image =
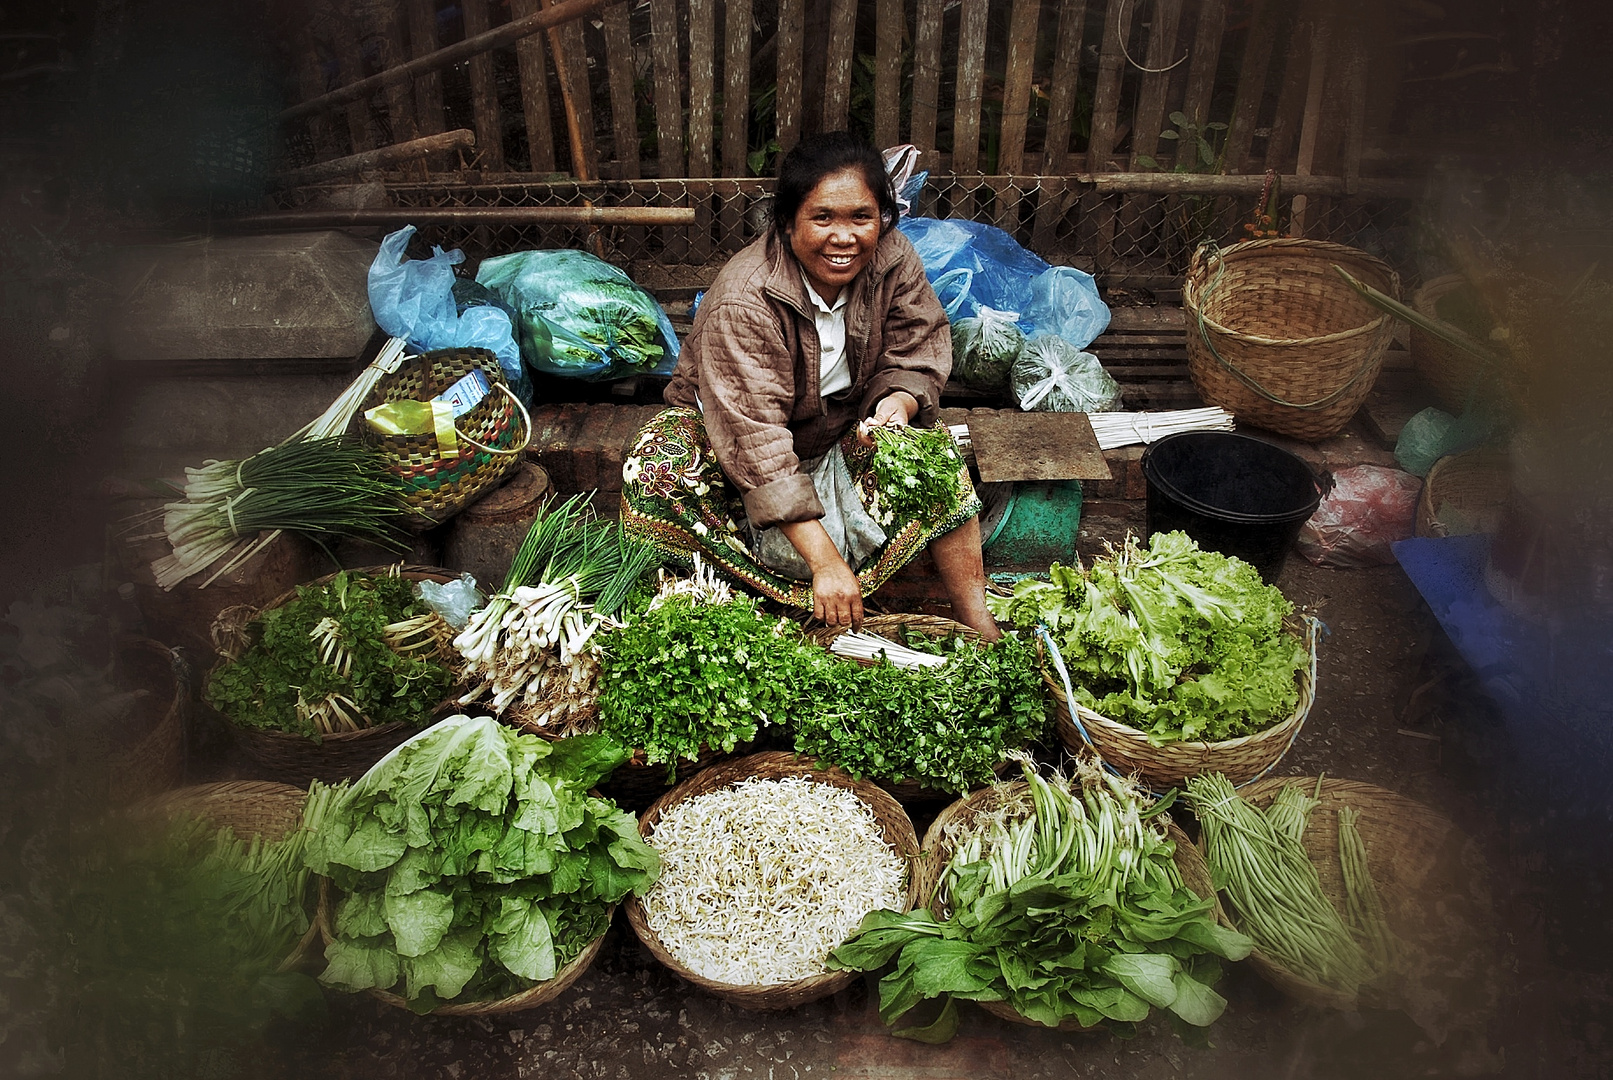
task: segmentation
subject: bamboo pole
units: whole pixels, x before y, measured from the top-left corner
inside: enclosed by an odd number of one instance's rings
[[[229,223],[244,230],[261,229],[300,229],[368,226],[427,225],[553,225],[598,226],[602,225],[685,226],[694,224],[694,209],[686,207],[597,207],[511,206],[507,207],[409,207],[292,211],[251,215],[234,219]]]
[[[466,128],[423,137],[362,153],[347,156],[276,174],[272,179],[277,189],[320,183],[440,153],[473,148],[476,144],[475,134]]]

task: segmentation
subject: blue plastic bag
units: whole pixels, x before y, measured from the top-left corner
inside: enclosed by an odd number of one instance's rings
[[[1054,333],[1079,349],[1084,348],[1108,326],[1109,310],[1100,298],[1093,277],[1071,267],[1054,267],[1020,245],[1007,232],[992,226],[968,220],[903,217],[897,226],[913,243],[950,320],[978,317],[981,307],[1020,312],[1019,325],[1028,338],[1041,333]]]
[[[458,347],[482,347],[494,353],[513,392],[529,405],[532,400],[532,385],[524,370],[510,317],[496,306],[468,306],[461,315],[453,293],[456,278],[452,268],[464,260],[463,252],[435,247],[428,259],[409,260],[404,253],[416,227],[409,225],[385,237],[367,275],[369,303],[378,326],[389,335],[405,339],[419,352]]]

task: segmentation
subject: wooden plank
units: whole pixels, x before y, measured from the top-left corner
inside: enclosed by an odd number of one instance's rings
[[[1299,128],[1302,122],[1310,73],[1314,32],[1315,0],[1308,0],[1298,11],[1291,32],[1285,65],[1265,151],[1261,164],[1266,169],[1289,170],[1293,164]]]
[[[650,0],[657,137],[658,175],[663,182],[686,175],[683,148],[682,102],[677,11],[673,0]],[[682,231],[662,230],[665,261],[676,263],[684,261],[687,247],[687,233]],[[664,206],[674,200],[669,191],[653,201]]]
[[[1056,175],[1065,172],[1069,155],[1069,144],[1078,84],[1079,67],[1088,0],[1060,0],[1054,63],[1051,79],[1044,170],[1047,174]],[[1039,215],[1037,227],[1044,230],[1047,226]]]
[[[1040,0],[1013,0],[1010,17],[998,159],[994,172],[1000,174],[1017,174],[1024,170],[1024,151],[1033,83]],[[1178,5],[1181,0],[1165,0]]]
[[[1130,38],[1130,24],[1136,6],[1128,8],[1125,0],[1108,0],[1102,32],[1098,75],[1095,87],[1091,135],[1087,158],[1087,171],[1098,172],[1108,170],[1110,157],[1116,142],[1118,112],[1124,69],[1124,50]]]
[[[1282,6],[1277,0],[1254,0],[1255,4],[1249,32],[1244,47],[1228,136],[1226,160],[1228,172],[1241,173],[1248,171],[1249,153],[1264,94],[1266,79]]]
[[[835,131],[847,129],[851,91],[857,0],[829,0],[829,34],[827,44],[824,93],[822,115],[822,131]]]
[[[968,426],[982,483],[1073,479],[1108,480],[1113,478],[1085,413],[1028,412],[1016,413],[1004,410],[990,416],[970,414]]]
[[[689,20],[689,123],[687,175],[691,177],[708,177],[713,176],[714,144],[715,50],[715,0],[688,0]]]
[[[1037,205],[1033,226],[1031,248],[1039,252],[1046,252],[1057,241],[1057,228],[1066,206],[1065,199],[1066,182],[1063,177],[1049,176],[1039,178],[1036,185]]]
[[[606,7],[602,13],[606,65],[612,112],[612,127],[618,178],[637,179],[640,175],[640,148],[634,90],[636,60],[632,44],[627,5],[618,4]]]
[[[723,116],[722,127],[721,175],[727,177],[743,177],[748,175],[747,151],[748,143],[752,22],[752,5],[750,0],[726,0]]]
[[[269,178],[275,188],[287,188],[321,183],[422,159],[430,155],[448,153],[456,150],[474,148],[475,142],[474,133],[464,128],[417,139],[276,174]]]
[[[1348,188],[1359,182],[1365,141],[1366,105],[1368,93],[1367,74],[1370,62],[1365,37],[1367,23],[1357,23],[1350,38],[1344,96],[1347,106],[1343,170]]]
[[[401,65],[406,58],[400,12],[394,5],[367,9],[367,18],[376,22],[371,28],[378,40],[381,68],[388,69]],[[392,144],[414,140],[418,134],[412,90],[409,83],[400,81],[388,85],[385,91]]]
[[[1209,114],[1215,79],[1222,50],[1226,18],[1226,0],[1202,0],[1199,10],[1181,111],[1186,115],[1191,122],[1201,128],[1212,119]],[[1178,152],[1161,159],[1163,164],[1173,164],[1187,147],[1177,147]]]
[[[434,70],[417,76],[413,81],[417,115],[417,130],[423,135],[439,133],[445,129],[441,74]],[[416,58],[428,55],[438,49],[438,42],[435,0],[406,0],[411,56]]]
[[[941,43],[943,23],[944,0],[917,0],[914,45],[914,70],[909,141],[921,151],[920,168],[935,169],[938,159],[936,145],[941,69]]]
[[[876,15],[874,94],[874,141],[877,148],[884,149],[901,144],[900,129],[901,52],[906,26],[903,0],[876,0]]]
[[[1329,62],[1332,27],[1331,11],[1320,12],[1314,29],[1311,52],[1312,56],[1298,156],[1295,169],[1296,175],[1307,176],[1311,172],[1320,126],[1327,67]],[[1305,235],[1308,195],[1295,195],[1291,204],[1289,236],[1300,237]]]
[[[1150,22],[1144,74],[1135,115],[1130,163],[1135,171],[1139,157],[1157,157],[1161,132],[1167,129],[1166,98],[1170,80],[1170,71],[1180,62],[1175,55],[1176,41],[1182,10],[1182,0],[1156,0]]]
[[[502,142],[502,128],[491,53],[482,53],[469,60],[469,73],[472,95],[472,110],[482,171],[503,172],[506,168]],[[466,39],[490,30],[489,0],[460,0]]]
[[[784,151],[792,149],[800,138],[802,115],[802,76],[805,12],[805,0],[779,0],[777,40],[777,64],[775,110],[778,142]]]
[[[980,135],[988,8],[987,0],[961,0],[961,15],[954,120],[952,170],[956,175],[979,172]],[[954,216],[967,217],[970,213],[954,209]]]
[[[529,153],[528,167],[532,173],[552,173],[556,169],[545,51],[542,35],[530,35],[516,43],[518,70]],[[515,19],[525,18],[542,10],[539,0],[512,0],[512,14]],[[616,11],[620,8],[611,8],[606,11]]]
[[[568,111],[568,130],[571,125],[571,113],[575,114],[576,134],[574,139],[572,171],[580,178],[598,178],[598,155],[592,106],[592,95],[587,63],[588,53],[581,20],[573,20],[549,30],[549,51],[554,56],[557,74],[569,92],[569,97],[563,94],[563,103]]]

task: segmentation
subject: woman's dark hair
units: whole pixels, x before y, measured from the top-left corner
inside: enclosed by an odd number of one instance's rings
[[[806,198],[824,177],[849,168],[859,171],[876,199],[880,214],[882,235],[896,225],[900,212],[881,154],[869,143],[845,130],[808,136],[783,156],[772,202],[773,230],[782,240]]]

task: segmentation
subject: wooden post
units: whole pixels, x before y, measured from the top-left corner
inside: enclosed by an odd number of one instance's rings
[[[440,74],[434,70],[419,75],[414,80],[418,132],[423,135],[439,133],[445,128],[442,91]],[[429,55],[437,50],[438,44],[435,0],[406,0],[411,56],[417,58]]]
[[[357,82],[362,74],[362,60],[350,13],[343,12],[332,16],[337,22],[332,29],[335,40],[333,44],[338,66],[338,77],[345,83]],[[360,153],[374,148],[378,142],[371,117],[369,95],[350,101],[345,113],[353,153]]]
[[[1228,171],[1234,173],[1246,173],[1254,129],[1258,123],[1272,48],[1274,43],[1279,13],[1278,0],[1255,0],[1250,29],[1245,43],[1228,136],[1226,160]]]
[[[1182,110],[1191,122],[1201,128],[1210,120],[1210,103],[1222,48],[1226,17],[1226,0],[1203,0],[1199,11]],[[1179,146],[1174,154],[1169,155],[1169,163],[1174,164],[1188,148]]]
[[[845,129],[848,123],[852,76],[853,52],[857,5],[857,0],[829,0],[829,26],[825,71],[825,87],[822,106],[821,131],[836,131]]]
[[[1292,165],[1307,95],[1318,0],[1307,0],[1300,7],[1294,20],[1275,112],[1271,123],[1262,164],[1267,169],[1287,170]]]
[[[1311,51],[1312,61],[1298,156],[1294,173],[1299,176],[1310,176],[1318,134],[1330,47],[1331,25],[1325,13],[1316,23]],[[1294,195],[1291,205],[1289,236],[1303,237],[1305,233],[1305,221],[1308,198],[1305,194]]]
[[[1086,13],[1086,0],[1060,0],[1054,63],[1051,80],[1044,172],[1052,177],[1064,173],[1070,160],[1069,147]],[[1056,193],[1044,187],[1039,193],[1033,232],[1033,246],[1039,251],[1046,251],[1056,238],[1058,225],[1066,206],[1062,183]]]
[[[901,50],[906,27],[903,0],[876,0],[876,17],[874,93],[874,140],[876,147],[883,150],[901,143],[900,128]]]
[[[798,141],[801,133],[802,107],[802,74],[805,15],[805,0],[779,0],[776,92],[775,109],[778,141],[783,151],[791,150]]]
[[[1088,156],[1088,170],[1096,174],[1110,168],[1110,157],[1117,139],[1118,111],[1123,72],[1125,47],[1130,37],[1130,23],[1136,8],[1126,8],[1125,0],[1109,0],[1105,16]],[[1097,228],[1096,264],[1100,270],[1107,270],[1113,262],[1117,207],[1115,200],[1100,198],[1092,202],[1092,213],[1088,215]]]
[[[534,173],[553,173],[556,166],[543,35],[530,35],[515,43],[529,155],[527,168]],[[512,0],[512,18],[525,18],[542,10],[539,0]]]
[[[654,61],[659,176],[662,184],[669,187],[686,174],[683,146],[682,104],[677,13],[674,0],[651,0],[652,46]],[[684,263],[687,253],[687,236],[680,230],[663,230],[664,256],[668,263]]]
[[[724,93],[722,134],[721,175],[732,178],[749,176],[747,156],[748,141],[752,16],[751,0],[727,0],[725,28]],[[735,251],[744,244],[744,217],[738,186],[721,185],[716,189],[719,202],[719,250]]]
[[[1022,173],[1024,164],[1024,151],[1033,83],[1040,0],[1013,0],[1010,18],[998,158],[994,172],[1002,175]]]
[[[502,128],[491,54],[483,52],[472,58],[469,63],[473,115],[482,172],[502,172],[506,170],[502,141]],[[465,35],[467,39],[486,32],[491,27],[487,0],[460,0],[464,21]]]
[[[954,112],[954,136],[952,170],[960,179],[979,172],[979,152],[981,128],[981,114],[988,7],[987,0],[961,0],[957,88]],[[952,208],[952,216],[962,218],[974,217],[975,195],[972,185],[960,190]]]
[[[300,92],[311,97],[324,91],[323,75],[319,68],[319,57],[315,38],[309,27],[305,27],[297,34],[298,44],[297,82]],[[308,118],[309,135],[314,145],[316,158],[325,159],[337,156],[341,151],[337,138],[332,130],[329,118],[315,115]]]
[[[915,28],[913,97],[910,116],[910,140],[922,153],[919,167],[934,169],[938,163],[937,142],[937,126],[940,92],[942,23],[943,19],[943,0],[917,0],[917,11]]]
[[[391,142],[398,143],[414,140],[418,133],[410,84],[400,81],[388,85],[385,96],[388,104],[388,116],[391,128]],[[380,62],[383,69],[395,67],[403,63],[405,58],[402,29],[399,19],[399,11],[391,5],[368,9],[369,16],[379,19],[379,25],[375,27],[380,44]]]
[[[715,69],[715,0],[689,0],[689,144],[688,177],[693,178],[710,178],[713,172]],[[711,249],[711,185],[689,185],[689,198],[696,211],[696,219],[689,236],[690,261],[702,264],[709,260]]]
[[[619,176],[624,179],[636,179],[641,175],[639,138],[634,84],[636,73],[636,57],[632,43],[629,17],[625,4],[607,6],[602,13],[603,30],[612,112],[612,129]]]

